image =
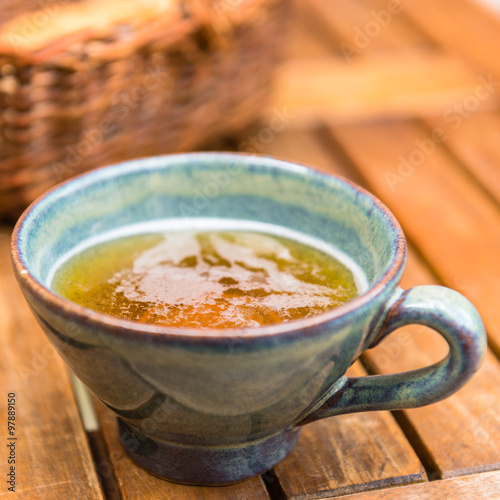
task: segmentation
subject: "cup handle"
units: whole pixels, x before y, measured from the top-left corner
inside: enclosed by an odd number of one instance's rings
[[[483,323],[476,309],[466,298],[457,292],[441,286],[425,285],[403,291],[389,309],[380,333],[370,347],[374,347],[380,340],[398,328],[410,324],[419,324],[427,326],[435,330],[445,338],[450,348],[448,355],[439,362],[424,368],[390,375],[377,375],[349,378],[344,376],[334,384],[326,398],[315,405],[306,416],[302,415],[296,426],[300,426],[314,421],[332,416],[363,411],[388,410],[396,410],[424,406],[444,399],[462,387],[478,369],[486,348],[486,335]]]

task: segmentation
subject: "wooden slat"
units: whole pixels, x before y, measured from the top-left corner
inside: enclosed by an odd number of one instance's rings
[[[425,447],[420,450],[427,460],[429,469],[437,476],[446,477],[500,468],[500,394],[497,389],[500,385],[500,364],[489,352],[479,372],[459,393],[441,403],[405,412],[416,433],[415,440],[423,441]],[[365,357],[378,373],[391,373],[426,366],[443,358],[447,351],[446,342],[434,332],[423,327],[413,326],[396,331],[374,350],[368,351]],[[341,162],[332,160],[319,145],[320,141],[314,141],[310,134],[284,131],[265,151],[270,154],[281,153],[289,159],[304,162],[312,162],[323,170],[348,175],[347,167],[340,168]],[[423,284],[435,283],[433,276],[414,252],[410,251],[402,286],[406,288]],[[462,277],[458,274],[452,287],[460,285]],[[380,148],[388,148],[387,143],[381,143]],[[399,137],[394,135],[394,141],[398,143]],[[367,150],[367,156],[374,152]],[[365,145],[365,140],[358,143]]]
[[[334,158],[330,151],[324,148],[315,134],[309,131],[290,128],[274,135],[273,140],[267,144],[262,144],[259,153],[269,155],[278,158],[303,164],[307,166],[311,166],[323,172],[329,173],[333,170],[345,176],[350,175],[350,172],[340,160]]]
[[[332,55],[332,50],[330,50],[327,44],[323,43],[320,37],[315,36],[303,23],[296,22],[290,29],[287,46],[287,59],[299,59],[319,57],[327,57]]]
[[[437,43],[451,52],[464,56],[474,63],[487,74],[491,72],[496,80],[500,79],[500,60],[497,56],[500,52],[500,21],[476,0],[455,0],[451,6],[449,0],[420,0],[416,2],[405,0],[405,7],[407,14],[420,28],[424,32]]]
[[[302,1],[295,1],[293,4],[292,18],[288,27],[287,42],[287,59],[295,58],[302,59],[306,58],[325,57],[334,55],[338,55],[338,41],[335,39],[334,34],[330,33],[317,24],[316,20],[307,9],[307,5]]]
[[[465,110],[465,118],[458,113],[437,117],[427,118],[426,121],[431,129],[442,128],[447,135],[446,145],[483,186],[487,190],[500,202],[500,117],[497,113],[470,113]]]
[[[357,175],[343,160],[337,156],[337,151],[329,147],[328,138],[321,130],[299,130],[291,128],[276,134],[271,142],[263,147],[261,153],[265,154],[311,167],[326,173],[333,173],[350,179],[359,184],[362,184],[362,178]]]
[[[370,11],[387,8],[388,0],[298,0],[299,22],[294,24],[288,55],[291,60],[281,71],[273,107],[296,115],[288,129],[259,151],[349,175],[354,173],[338,144],[346,151],[370,186],[393,209],[409,235],[443,281],[472,299],[483,315],[495,349],[500,353],[500,313],[494,299],[499,296],[499,220],[500,173],[498,147],[499,117],[494,113],[473,114],[452,131],[444,113],[474,96],[482,76],[490,77],[496,95],[500,78],[500,23],[485,15],[473,0],[403,0],[404,12],[396,17],[349,61],[343,57],[340,43],[355,43],[356,28],[364,29],[372,19]],[[18,392],[18,420],[22,433],[18,454],[18,498],[103,498],[62,361],[56,357],[24,304],[10,273],[6,235],[0,232],[0,344],[3,353],[0,368],[0,387]],[[401,480],[425,479],[421,465],[389,413],[370,413],[333,418],[305,427],[297,450],[275,470],[288,498],[323,498],[327,495],[358,492],[347,498],[366,500],[457,498],[500,499],[500,475],[498,471],[394,487]],[[397,416],[431,474],[449,476],[500,467],[498,447],[500,428],[499,361],[489,353],[479,373],[457,395],[431,407],[402,412]],[[118,444],[113,414],[101,406],[99,410],[110,461],[96,464],[101,472],[114,469],[123,498],[216,498],[270,499],[260,478],[227,488],[200,488],[177,485],[154,478],[131,463]],[[425,119],[430,128],[447,128],[446,148],[433,152],[392,190],[385,173],[398,171],[399,157],[411,154],[430,131],[410,123],[333,128],[336,140],[330,148],[319,135],[290,130],[322,119],[351,122],[379,117],[404,117],[414,115],[440,114],[439,118]],[[383,344],[363,357],[372,370],[383,373],[422,366],[440,358],[446,348],[440,337],[421,327],[409,327],[393,333]],[[434,281],[427,268],[411,251],[403,286]],[[493,97],[480,101],[476,109],[498,109],[498,101]],[[0,400],[0,426],[5,427],[5,401]],[[277,489],[271,489],[273,498],[281,498]],[[11,494],[1,488],[1,499]]]
[[[371,56],[380,51],[387,51],[410,47],[430,47],[430,42],[422,34],[406,17],[403,11],[391,5],[391,12],[387,0],[376,1],[352,0],[348,2],[344,0],[330,0],[326,2],[322,0],[306,0],[305,4],[316,16],[318,24],[324,23],[345,45],[343,50],[353,53],[353,57],[360,56]]]
[[[372,412],[368,413],[345,415],[309,424],[303,427],[297,446],[288,457],[274,468],[288,499],[314,498],[322,498],[329,495],[348,494],[392,485],[419,482],[426,479],[424,470],[409,443],[389,412]],[[367,373],[358,365],[351,367],[348,374],[352,376],[362,376]]]
[[[16,433],[17,439],[16,456],[17,495],[11,495],[6,485],[7,460],[1,460],[2,486],[0,490],[0,497],[34,499],[59,498],[86,499],[99,499],[103,498],[88,446],[86,437],[74,399],[67,371],[63,363],[42,332],[28,308],[14,278],[10,263],[8,230],[0,230],[0,346],[2,354],[0,369],[0,384],[2,391],[0,402],[0,427],[2,431],[2,457],[5,457],[7,425],[7,393],[14,392],[16,396]]]
[[[173,483],[157,478],[135,465],[122,449],[119,439],[115,415],[95,398],[96,407],[102,427],[104,436],[109,452],[109,462],[99,465],[103,471],[113,468],[123,500],[151,498],[159,498],[167,500],[220,500],[224,499],[231,500],[270,500],[262,478],[253,478],[235,485],[220,487],[207,487],[182,485]]]
[[[476,375],[458,392],[444,401],[428,406],[403,412],[414,434],[414,442],[423,443],[421,452],[426,458],[433,477],[452,477],[460,475],[500,469],[500,391],[500,362],[488,351],[484,363]],[[429,365],[445,357],[448,351],[447,343],[437,334],[431,330],[420,326],[412,326],[400,329],[392,334],[373,350],[367,351],[364,357],[375,372],[384,374],[404,371]],[[436,284],[435,279],[412,250],[409,257],[402,283],[403,289],[424,284]]]
[[[280,110],[284,108],[297,116],[293,126],[303,125],[306,121],[313,122],[321,118],[332,118],[352,121],[379,116],[408,116],[419,112],[429,114],[438,113],[473,94],[478,84],[477,76],[460,60],[448,55],[439,54],[424,54],[411,52],[404,54],[390,55],[376,59],[358,59],[348,64],[335,58],[287,61],[278,69],[272,107]],[[481,101],[481,105],[490,103]]]
[[[457,478],[386,489],[374,492],[364,493],[354,495],[347,497],[332,497],[324,500],[330,500],[344,498],[351,500],[429,500],[443,499],[494,500],[500,499],[500,472],[490,472]]]
[[[500,294],[500,267],[497,262],[500,251],[500,213],[496,203],[485,197],[484,193],[441,147],[432,141],[427,130],[411,123],[400,122],[391,124],[349,126],[332,128],[334,135],[343,146],[367,180],[370,188],[391,208],[402,224],[410,238],[415,242],[445,284],[461,292],[473,301],[482,316],[495,349],[500,353],[500,310],[497,299]],[[428,153],[421,152],[423,147]]]

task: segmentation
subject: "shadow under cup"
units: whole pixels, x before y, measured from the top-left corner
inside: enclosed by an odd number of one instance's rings
[[[142,159],[94,171],[63,184],[36,202],[20,219],[13,236],[13,260],[17,277],[31,308],[56,349],[84,384],[119,416],[120,439],[126,451],[140,465],[156,475],[178,482],[201,484],[223,484],[235,482],[267,470],[289,454],[297,439],[299,427],[348,380],[343,375],[351,363],[378,338],[389,307],[401,292],[398,286],[405,259],[405,240],[397,221],[376,198],[346,181],[298,165],[263,157],[223,153],[197,153]],[[48,289],[51,275],[62,258],[88,239],[134,224],[175,219],[187,222],[198,217],[262,222],[288,228],[321,240],[348,255],[362,270],[368,282],[368,290],[357,298],[329,312],[306,319],[245,330],[203,330],[171,328],[122,320],[89,310],[58,297]]]

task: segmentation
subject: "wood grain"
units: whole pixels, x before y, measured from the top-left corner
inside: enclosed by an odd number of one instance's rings
[[[384,169],[396,162],[388,160],[387,155],[398,157],[391,149],[396,149],[400,158],[408,148],[408,140],[415,148],[415,141],[422,141],[421,130],[411,125],[401,124],[397,127],[385,125],[349,129],[350,134],[344,129],[335,129],[335,135],[352,157],[376,194],[392,208],[403,224],[403,228],[431,261],[437,273],[445,278],[448,285],[470,296],[483,312],[483,317],[487,325],[491,325],[491,311],[495,312],[496,306],[488,284],[481,279],[486,272],[499,273],[499,269],[489,242],[485,240],[498,222],[498,211],[459,168],[454,168],[444,152],[436,152],[401,187],[402,193],[390,189],[384,179]],[[484,364],[476,376],[457,394],[442,402],[431,406],[404,412],[413,431],[415,441],[428,461],[428,466],[437,477],[450,477],[463,474],[500,468],[500,450],[497,445],[500,439],[500,396],[495,388],[500,386],[500,365],[492,354],[488,353]],[[430,331],[422,327],[412,327],[396,332],[366,357],[378,373],[387,373],[414,368],[435,362],[447,352],[446,344]],[[408,287],[426,283],[435,283],[435,279],[412,252],[408,261],[403,287]],[[476,264],[486,265],[487,261],[492,268],[478,275]],[[355,142],[364,144],[362,149],[355,147]]]
[[[403,0],[404,10],[363,43],[359,32],[376,29],[373,13],[387,8],[388,0],[300,0],[295,3],[295,14],[286,62],[279,71],[272,107],[294,115],[285,131],[276,133],[269,144],[259,144],[260,152],[312,165],[323,171],[340,173],[368,186],[394,211],[419,253],[411,249],[402,286],[407,287],[440,281],[462,292],[474,302],[484,318],[494,350],[500,355],[500,317],[499,298],[500,202],[500,126],[498,90],[500,77],[500,23],[481,9],[475,1]],[[447,400],[428,407],[397,413],[397,419],[407,437],[388,412],[340,416],[304,427],[297,449],[275,469],[277,476],[265,475],[273,498],[347,498],[355,500],[423,500],[439,498],[500,499],[500,471],[481,472],[500,468],[500,371],[498,359],[489,352],[479,372],[463,389]],[[97,405],[105,441],[94,465],[63,362],[57,357],[26,306],[11,273],[8,252],[8,231],[0,232],[0,345],[3,354],[0,363],[0,386],[18,395],[19,447],[18,498],[103,498],[97,475],[116,479],[122,498],[270,500],[262,477],[229,487],[213,488],[183,486],[159,480],[137,467],[124,454],[118,442],[114,415],[101,405]],[[425,366],[441,358],[448,349],[441,337],[422,326],[401,328],[362,358],[372,372],[387,373]],[[402,182],[390,183],[386,173],[399,174],[398,166],[424,147],[433,149],[419,164],[406,165]],[[443,145],[430,146],[426,139],[438,128],[448,136]],[[5,398],[0,399],[0,428],[5,428]],[[316,128],[323,120],[330,124],[331,138]],[[356,49],[348,58],[341,46],[348,43]],[[421,460],[432,478],[450,477],[427,482]],[[405,119],[423,115],[423,123]],[[12,497],[2,487],[0,499]],[[422,253],[432,270],[418,257]],[[0,471],[4,477],[4,459]]]
[[[500,440],[500,395],[496,388],[500,386],[500,363],[488,352],[485,362],[476,376],[457,394],[438,404],[405,412],[407,427],[411,426],[414,432],[413,441],[426,462],[429,471],[436,477],[447,477],[500,468],[500,450],[497,444]],[[425,327],[411,326],[394,332],[374,350],[367,352],[364,358],[377,373],[392,373],[426,366],[438,361],[446,355],[448,348],[446,342],[438,335]],[[288,158],[296,161],[309,162],[325,171],[349,176],[349,168],[340,168],[341,162],[332,160],[309,133],[284,132],[268,148],[268,152],[280,152]],[[406,269],[402,284],[404,288],[437,282],[435,278],[414,251],[410,250]],[[367,142],[364,136],[358,139],[367,158],[379,155],[365,146]],[[388,143],[373,141],[382,149],[388,147]],[[448,226],[439,226],[438,230],[446,233]],[[447,240],[446,249],[454,245],[453,240]],[[452,285],[460,285],[461,279],[460,275]],[[396,145],[400,136],[392,134]],[[347,135],[355,142],[356,136]],[[408,218],[412,221],[416,219],[409,214]]]
[[[484,363],[474,377],[454,395],[441,402],[421,408],[404,411],[403,425],[413,434],[412,441],[424,459],[432,477],[452,477],[465,474],[500,469],[500,394],[497,388],[500,387],[500,362],[488,351]],[[366,352],[364,358],[375,372],[384,374],[404,371],[429,365],[443,358],[449,352],[446,343],[438,334],[427,328],[419,326],[411,326],[400,329],[389,336],[376,348]],[[402,283],[403,289],[424,284],[436,284],[436,280],[414,252],[410,252]]]
[[[478,2],[473,0],[460,0],[453,2],[452,9],[448,0],[420,0],[416,2],[405,0],[405,12],[419,28],[438,44],[451,53],[458,53],[462,57],[474,63],[480,72],[486,75],[490,72],[496,79],[500,79],[500,61],[498,57],[500,50],[500,20]]]
[[[384,201],[400,220],[406,233],[419,248],[443,282],[461,292],[475,304],[482,316],[495,349],[500,353],[500,310],[497,299],[500,294],[500,267],[497,262],[500,251],[500,212],[496,203],[484,196],[484,192],[441,146],[432,140],[427,130],[409,122],[380,124],[376,126],[360,125],[331,128],[335,137],[356,164],[371,189]]]
[[[1,323],[0,346],[2,357],[0,368],[0,383],[3,393],[0,400],[0,426],[3,438],[2,457],[4,456],[7,421],[7,393],[12,392],[16,393],[17,479],[16,498],[36,499],[57,498],[88,499],[103,499],[102,493],[72,391],[67,371],[63,362],[52,347],[33,317],[19,289],[10,266],[9,247],[9,232],[3,228],[0,232],[0,319]],[[1,459],[1,469],[2,484],[0,496],[10,497],[5,484],[7,461]]]
[[[287,59],[298,59],[334,56],[340,56],[338,48],[339,42],[335,35],[322,24],[318,24],[317,19],[311,12],[306,2],[302,1],[293,1],[292,19],[288,27],[287,44]]]
[[[402,432],[389,412],[369,412],[358,414],[344,415],[309,424],[302,429],[297,446],[288,457],[274,468],[288,499],[314,498],[323,498],[329,495],[346,494],[399,484],[413,483],[426,480],[424,469]],[[362,376],[367,373],[358,365],[353,365],[347,374],[354,376]]]
[[[438,404],[405,412],[408,421],[406,427],[412,426],[414,431],[413,442],[425,460],[429,471],[436,477],[447,477],[500,468],[500,450],[497,444],[500,440],[500,395],[496,388],[500,386],[500,363],[488,352],[485,362],[476,376],[457,394]],[[392,373],[427,366],[442,359],[447,353],[447,344],[439,335],[424,327],[412,326],[394,332],[381,345],[367,353],[364,358],[377,373]],[[340,160],[334,161],[309,133],[284,132],[268,148],[267,152],[280,152],[289,159],[302,162],[307,161],[327,172],[349,175],[349,170]],[[436,283],[436,279],[413,250],[410,250],[406,269],[402,284],[404,288],[426,284]],[[380,143],[380,148],[386,148],[388,144]],[[453,241],[449,241],[447,246],[453,246]],[[374,153],[368,149],[365,154]],[[446,232],[446,226],[439,229]],[[460,284],[459,278],[454,285]]]
[[[312,13],[316,16],[318,25],[324,24],[343,41],[343,51],[352,52],[353,56],[369,57],[384,51],[395,51],[402,48],[417,47],[430,47],[431,43],[420,31],[404,14],[404,5],[400,3],[401,9],[392,3],[389,10],[390,1],[384,0],[371,0],[367,1],[359,0],[352,0],[348,2],[341,0],[331,0],[327,2],[320,0],[307,0],[305,3]]]
[[[347,497],[349,500],[429,500],[444,499],[496,500],[500,500],[500,471],[471,475],[457,478],[386,489],[374,492],[358,494]],[[331,500],[345,497],[332,497],[324,500]]]
[[[312,167],[326,173],[330,173],[334,170],[347,176],[351,173],[340,160],[335,158],[330,152],[324,148],[321,142],[318,138],[312,131],[291,129],[275,135],[272,141],[262,147],[261,153],[289,161],[295,162]]]
[[[389,54],[385,57],[376,59],[358,58],[349,64],[335,57],[319,58],[286,61],[278,70],[271,106],[280,110],[284,108],[297,117],[292,126],[303,126],[322,118],[330,118],[352,121],[380,116],[408,116],[419,112],[430,114],[442,112],[455,103],[463,100],[474,92],[478,84],[477,76],[459,59],[449,55],[437,53],[425,54],[411,52],[403,54]]]
[[[431,129],[442,128],[447,135],[446,146],[456,157],[474,176],[481,185],[500,203],[500,150],[499,146],[500,130],[500,116],[493,112],[469,112],[464,109],[465,117],[459,114],[425,118],[426,123]]]
[[[220,500],[224,499],[233,500],[270,500],[262,478],[256,477],[235,485],[219,487],[188,486],[172,483],[153,476],[137,466],[132,461],[124,452],[119,441],[115,415],[101,403],[95,399],[96,408],[98,413],[109,454],[109,461],[104,460],[101,464],[97,464],[98,470],[103,474],[109,474],[114,471],[123,500],[150,498],[159,498],[167,500]]]

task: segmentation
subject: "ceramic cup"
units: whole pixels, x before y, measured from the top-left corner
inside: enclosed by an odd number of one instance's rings
[[[486,345],[483,323],[474,307],[459,293],[439,286],[421,286],[404,291],[398,286],[406,259],[406,241],[397,220],[378,199],[348,181],[295,164],[264,157],[226,153],[199,153],[142,159],[92,171],[56,187],[34,203],[19,220],[12,238],[12,255],[16,276],[28,303],[53,345],[82,382],[117,415],[121,444],[135,462],[153,474],[176,482],[196,484],[229,484],[269,470],[293,449],[302,425],[323,418],[353,412],[410,408],[429,404],[445,398],[462,386],[478,368]],[[174,218],[187,223],[204,218],[237,221],[244,227],[251,220],[297,231],[337,248],[355,262],[366,276],[367,291],[336,309],[306,319],[249,329],[209,330],[172,328],[122,320],[89,310],[57,296],[50,288],[50,275],[63,257],[87,240],[135,224],[155,225]],[[431,327],[444,337],[449,345],[449,355],[437,364],[421,369],[392,375],[346,378],[346,370],[359,355],[397,328],[414,323]]]

